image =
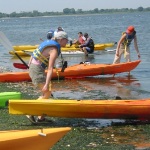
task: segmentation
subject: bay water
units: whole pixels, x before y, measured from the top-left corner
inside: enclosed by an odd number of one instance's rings
[[[12,45],[31,45],[40,44],[41,42],[40,37],[44,40],[46,39],[46,34],[49,29],[55,29],[60,26],[64,28],[64,29],[72,39],[76,39],[80,31],[84,33],[87,32],[93,39],[95,43],[99,43],[118,42],[121,36],[122,32],[126,30],[129,25],[134,25],[137,33],[138,44],[141,56],[141,63],[132,71],[130,76],[126,73],[116,74],[114,78],[112,75],[104,75],[82,79],[66,80],[56,81],[52,81],[53,85],[53,93],[56,98],[75,99],[114,99],[117,94],[124,99],[139,99],[150,98],[150,50],[149,46],[150,34],[150,12],[140,12],[136,13],[109,14],[97,15],[91,15],[57,16],[47,17],[25,18],[0,18],[0,29],[7,37],[11,41]],[[12,71],[23,71],[13,67],[13,62],[21,62],[16,58],[11,56],[8,51],[0,44],[0,68],[6,68]],[[95,54],[94,58],[87,58],[91,63],[112,63],[115,55],[115,52],[101,51]],[[78,64],[82,61],[88,60],[83,56],[77,57],[73,57],[69,56],[63,58],[68,61],[68,65]],[[138,58],[136,52],[134,48],[134,44],[132,42],[131,47],[131,60],[137,60]],[[30,57],[22,57],[27,63]],[[121,62],[125,61],[123,56]]]

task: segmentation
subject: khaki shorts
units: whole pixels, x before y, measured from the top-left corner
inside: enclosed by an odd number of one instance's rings
[[[119,56],[116,56],[116,54],[114,60],[113,64],[115,64],[120,63],[122,54],[124,54],[124,58],[126,59],[126,62],[130,62],[131,61],[130,56],[130,49],[128,46],[125,51],[125,47],[122,45],[120,45],[119,54]]]
[[[40,65],[36,65],[31,63],[29,69],[29,75],[31,79],[33,84],[36,86],[37,86],[42,83],[45,83],[46,81],[46,76],[45,71]]]

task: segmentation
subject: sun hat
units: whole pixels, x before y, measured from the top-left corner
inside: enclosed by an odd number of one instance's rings
[[[54,36],[54,38],[59,39],[63,39],[64,38],[68,40],[68,36],[66,32],[62,31],[57,32]]]
[[[130,34],[130,33],[134,32],[134,26],[128,26],[127,30],[125,31]]]

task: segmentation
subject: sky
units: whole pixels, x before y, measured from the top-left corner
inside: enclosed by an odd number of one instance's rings
[[[115,8],[113,9],[119,8],[117,9],[126,8],[131,8],[135,9],[141,6],[141,7],[145,8],[150,7],[150,0],[0,0],[0,12],[5,13],[19,12],[23,11],[27,12],[31,11],[36,10],[40,12],[46,12],[46,11],[50,12],[54,11],[55,12],[62,12],[64,8],[74,8],[75,10],[79,9],[86,10],[92,10],[96,8],[101,9],[108,9]]]

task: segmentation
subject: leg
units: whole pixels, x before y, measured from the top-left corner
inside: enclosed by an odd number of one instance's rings
[[[51,89],[47,92],[42,92],[42,95],[38,98],[41,99],[49,99],[51,95]],[[42,83],[38,85],[38,87],[41,91],[42,89],[45,84],[46,83]]]
[[[117,64],[120,63],[121,57],[124,51],[124,49],[120,48],[119,51],[119,57],[118,55],[117,57],[115,53],[115,58],[114,59],[113,64]]]
[[[51,89],[47,92],[42,92],[42,95],[37,99],[49,99],[51,95]],[[40,123],[40,120],[44,120],[45,119],[45,115],[41,115],[43,116],[38,116],[38,120]],[[38,85],[38,87],[41,91],[42,89],[45,84],[46,83],[42,83]]]
[[[84,47],[83,50],[86,56],[88,55],[88,53],[86,49],[86,47]]]
[[[130,54],[130,50],[128,46],[127,48],[125,57],[126,61],[126,62],[130,62],[131,61]]]

